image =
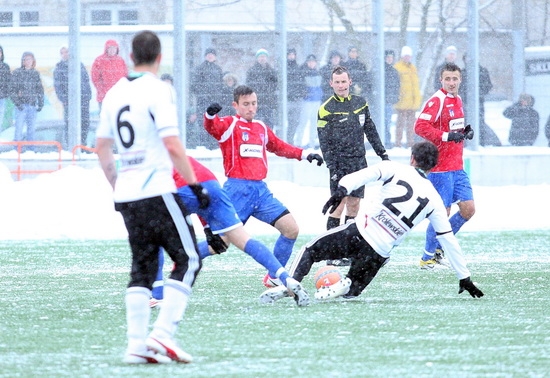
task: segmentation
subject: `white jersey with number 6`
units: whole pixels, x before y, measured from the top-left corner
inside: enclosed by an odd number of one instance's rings
[[[432,225],[451,265],[460,279],[470,276],[460,247],[452,231],[448,218],[447,212],[440,196],[431,183],[420,171],[413,167],[390,161],[385,161],[345,176],[340,180],[339,184],[347,189],[348,193],[366,184],[381,180],[382,184],[379,193],[379,198],[373,201],[374,205],[367,210],[364,221],[358,217],[355,222],[361,234],[377,253],[384,257],[389,257],[392,249],[401,243],[407,234],[422,221],[428,218]]]
[[[151,73],[146,73],[138,76],[121,79],[109,90],[103,102],[100,118],[100,123],[96,133],[97,137],[114,139],[120,156],[120,165],[114,193],[114,202],[125,202],[148,198],[167,193],[177,191],[172,176],[172,163],[168,153],[162,141],[164,137],[179,135],[174,89]]]

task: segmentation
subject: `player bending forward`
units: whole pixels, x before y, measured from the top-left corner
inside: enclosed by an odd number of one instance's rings
[[[425,175],[437,164],[438,154],[436,146],[430,142],[419,142],[412,147],[410,167],[388,160],[345,176],[339,181],[339,187],[323,208],[323,214],[330,208],[330,212],[334,211],[345,196],[360,186],[377,181],[381,181],[379,201],[368,210],[364,222],[354,222],[343,225],[328,231],[302,248],[293,261],[289,272],[297,281],[301,281],[309,272],[313,263],[329,259],[351,258],[352,262],[346,277],[339,282],[327,288],[321,288],[315,294],[316,299],[327,299],[342,296],[349,299],[358,296],[372,280],[390,256],[391,250],[402,242],[406,235],[425,218],[429,219],[437,234],[437,238],[447,253],[448,260],[459,278],[459,294],[466,290],[475,298],[484,296],[471,280],[462,251],[448,221],[446,209],[439,195]],[[278,286],[264,292],[260,297],[261,303],[271,303],[290,294],[284,286]]]

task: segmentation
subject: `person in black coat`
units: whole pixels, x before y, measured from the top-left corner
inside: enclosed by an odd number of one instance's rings
[[[391,147],[391,135],[390,131],[391,119],[393,112],[393,105],[399,101],[400,87],[400,77],[398,71],[393,67],[393,63],[395,56],[394,50],[386,50],[385,53],[385,118],[384,116],[385,124],[385,142],[384,144],[387,149]]]
[[[371,73],[367,70],[367,66],[360,60],[357,48],[354,46],[350,46],[348,50],[348,59],[341,64],[349,71],[350,76],[354,78],[352,85],[351,92],[353,94],[360,95],[366,99],[372,101],[370,97],[372,93],[372,82]]]
[[[63,105],[65,126],[63,132],[61,142],[64,148],[68,148],[68,123],[69,101],[69,49],[64,45],[60,50],[61,59],[56,65],[54,72],[54,88],[57,96]],[[90,116],[89,105],[92,95],[89,76],[85,67],[81,62],[80,66],[81,70],[81,127],[81,144],[85,146],[87,143],[87,139],[90,123]]]
[[[277,72],[268,62],[269,52],[264,49],[260,49],[255,53],[256,61],[253,66],[249,68],[246,74],[246,85],[252,88],[257,95],[258,103],[258,108],[256,118],[262,121],[268,126],[272,128],[280,138],[283,138],[277,124],[277,113],[278,83]]]
[[[9,96],[10,85],[11,77],[11,73],[10,68],[8,64],[4,62],[4,54],[2,46],[0,46],[0,131],[2,130],[6,107]]]
[[[287,51],[287,116],[288,126],[286,138],[286,141],[291,144],[295,144],[298,142],[294,142],[294,137],[299,126],[302,108],[302,103],[305,93],[305,82],[303,72],[296,60],[296,50],[290,47]]]
[[[504,110],[503,112],[503,116],[512,120],[509,136],[509,141],[512,146],[532,146],[537,138],[539,131],[539,113],[533,108],[534,102],[534,97],[528,94],[524,93],[519,96],[518,101]]]
[[[335,93],[330,83],[332,75],[332,71],[337,67],[342,65],[343,60],[343,56],[336,50],[330,51],[328,63],[322,67],[321,66],[320,73],[322,78],[323,102],[325,101]]]
[[[220,103],[223,84],[223,69],[216,63],[217,57],[217,51],[213,48],[207,48],[204,55],[205,59],[202,63],[195,68],[191,77],[191,83],[190,87],[191,93],[195,95],[196,99],[196,107],[199,112],[203,113],[211,103]],[[218,144],[216,140],[211,137],[202,127],[195,130],[187,130],[188,140],[187,148],[192,148],[197,147],[196,143],[209,149],[214,149],[218,148]]]
[[[37,113],[41,111],[44,105],[44,90],[39,72],[35,68],[36,64],[36,60],[33,53],[27,51],[22,54],[21,63],[21,67],[14,70],[12,74],[12,78],[10,88],[10,95],[15,107],[15,132],[14,141],[23,141],[23,134],[24,124],[27,124],[26,141],[35,141],[35,128]],[[31,146],[28,150],[35,150]]]

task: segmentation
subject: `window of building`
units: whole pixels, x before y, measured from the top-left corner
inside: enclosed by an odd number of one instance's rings
[[[138,11],[136,10],[122,10],[118,12],[119,17],[119,24],[122,25],[137,25],[138,23]]]
[[[12,27],[13,25],[13,12],[0,12],[0,27]]]
[[[91,9],[88,13],[88,24],[93,25],[138,25],[138,11],[130,9],[118,9],[121,7],[116,5],[110,6],[106,5],[102,5],[99,8]]]
[[[20,13],[20,26],[38,26],[39,24],[39,12],[37,11],[23,11],[21,12]]]
[[[25,10],[23,11],[0,11],[0,27],[39,26],[39,11]]]
[[[91,24],[94,25],[111,25],[111,11],[109,10],[92,10],[91,13]]]

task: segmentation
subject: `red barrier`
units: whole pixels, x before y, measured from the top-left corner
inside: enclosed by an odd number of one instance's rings
[[[62,147],[60,143],[56,141],[13,141],[9,142],[0,142],[0,144],[9,145],[13,145],[17,146],[17,170],[10,170],[10,173],[16,174],[18,182],[21,178],[21,174],[32,174],[49,173],[53,172],[62,168]],[[58,150],[58,168],[53,170],[30,170],[22,169],[22,163],[21,154],[22,146],[27,146],[29,145],[36,146],[51,145],[56,146]]]

